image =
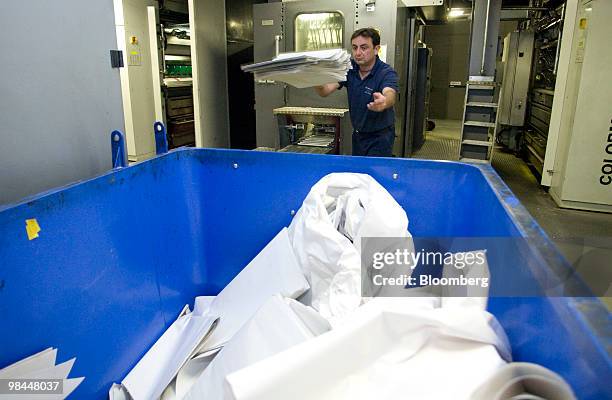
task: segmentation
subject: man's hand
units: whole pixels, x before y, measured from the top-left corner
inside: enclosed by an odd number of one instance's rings
[[[379,92],[375,92],[374,94],[373,92],[373,101],[369,103],[368,102],[367,108],[372,111],[379,112],[380,112],[387,108],[387,102],[386,98],[383,94]]]
[[[395,104],[396,94],[395,90],[386,86],[381,93],[377,92],[373,93],[373,101],[368,103],[367,108],[372,111],[379,112],[391,107]]]

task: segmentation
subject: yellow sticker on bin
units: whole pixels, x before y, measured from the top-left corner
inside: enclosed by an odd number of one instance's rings
[[[42,230],[41,229],[36,219],[27,219],[26,222],[26,230],[28,237],[29,240],[32,240],[40,236],[39,235],[38,233]]]

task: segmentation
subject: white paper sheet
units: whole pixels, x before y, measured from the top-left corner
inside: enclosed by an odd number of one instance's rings
[[[164,390],[187,360],[193,357],[193,353],[207,336],[219,317],[211,316],[199,316],[189,313],[178,318],[165,332],[129,373],[122,382],[129,393],[134,400],[158,399]]]
[[[76,358],[71,359],[62,363],[43,369],[25,372],[18,377],[28,379],[66,379],[68,376],[75,362]]]
[[[184,398],[198,378],[218,353],[220,349],[213,352],[208,352],[202,355],[199,355],[187,361],[183,367],[179,371],[177,375],[166,388],[162,394],[159,400],[176,400]]]
[[[218,326],[207,340],[203,349],[204,351],[214,349],[224,345],[257,310],[273,295],[280,294],[286,297],[295,299],[308,290],[309,286],[297,262],[288,237],[287,229],[283,228],[268,244],[219,294],[211,303],[209,311],[210,315],[217,315],[221,317]]]
[[[26,373],[38,370],[49,368],[55,365],[57,353],[57,349],[53,348],[47,348],[47,349],[21,360],[0,370],[0,379],[14,378],[19,377]]]
[[[468,399],[470,393],[494,371],[510,359],[507,338],[498,336],[490,326],[492,315],[474,308],[463,310],[452,308],[440,309],[417,308],[406,310],[382,311],[376,298],[355,311],[353,320],[325,334],[228,375],[226,379],[233,398],[241,400],[264,399],[268,400],[301,399],[335,400],[352,399],[403,399],[408,393],[414,399]]]
[[[35,394],[36,399],[47,400],[61,400],[69,396],[84,379],[83,377],[67,379],[76,359],[76,357],[59,364],[55,365],[57,353],[57,349],[53,348],[47,348],[47,349],[21,360],[0,370],[0,379],[9,379],[13,378],[22,379],[62,379],[63,383],[63,389],[61,394]],[[0,395],[0,399],[7,400],[24,400],[24,394],[18,394],[12,395],[7,394]]]
[[[194,312],[186,314],[188,307],[130,372],[122,382],[134,400],[141,400],[160,397],[170,382],[177,377],[176,396],[187,386],[192,378],[191,368],[201,366],[198,361],[189,364],[180,378],[176,376],[189,360],[200,354],[204,356],[214,353],[227,342],[270,296],[279,293],[286,297],[295,298],[304,293],[309,287],[296,261],[287,234],[287,230],[283,229],[217,296],[202,296],[195,299]]]
[[[296,345],[327,331],[331,328],[325,319],[320,316],[316,311],[293,300],[276,295],[271,297],[224,347],[201,375],[185,399],[189,400],[204,399],[212,399],[219,400],[229,398],[224,388],[224,380],[226,375],[239,369]]]
[[[211,363],[219,352],[214,353],[197,357],[188,361],[182,369],[178,373],[175,384],[176,392],[176,399],[183,399],[189,392],[198,379],[204,371]]]
[[[197,296],[194,302],[194,308],[193,313],[196,315],[203,315],[209,312],[210,307],[216,296]]]
[[[310,57],[322,60],[335,60],[342,59],[346,52],[342,49],[322,49],[324,50],[319,50],[299,52],[280,53],[274,60],[285,60],[302,56]]]
[[[125,387],[121,384],[113,383],[110,389],[109,390],[109,400],[131,400],[131,398]]]

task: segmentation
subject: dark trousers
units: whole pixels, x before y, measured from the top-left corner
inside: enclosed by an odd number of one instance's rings
[[[395,138],[395,133],[394,126],[372,133],[360,132],[354,131],[352,135],[352,155],[357,156],[391,157]]]

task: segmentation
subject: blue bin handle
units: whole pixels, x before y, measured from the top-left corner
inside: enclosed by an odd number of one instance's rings
[[[156,121],[154,124],[154,130],[156,146],[156,155],[164,154],[168,152],[168,142],[167,138],[166,129],[162,122]]]
[[[128,163],[127,159],[127,155],[125,147],[125,137],[123,133],[118,130],[114,130],[111,134],[111,143],[112,161],[112,165],[113,169],[127,167]]]

